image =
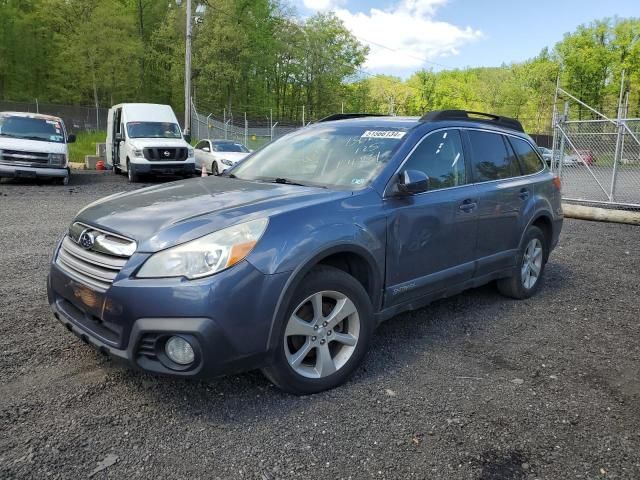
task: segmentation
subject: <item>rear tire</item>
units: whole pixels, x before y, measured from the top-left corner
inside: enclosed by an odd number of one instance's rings
[[[217,162],[214,161],[212,164],[212,175],[217,176],[219,176],[220,175],[219,170],[217,163]]]
[[[548,248],[544,234],[541,229],[535,226],[530,226],[527,230],[525,234],[517,261],[517,273],[511,277],[498,280],[497,285],[499,292],[508,297],[516,299],[525,299],[534,295],[538,290],[542,281],[544,270],[548,256]]]
[[[374,318],[370,299],[364,288],[354,277],[334,267],[317,266],[303,279],[291,299],[285,315],[273,331],[278,341],[272,364],[262,370],[270,381],[283,390],[296,395],[312,394],[333,388],[345,382],[362,362],[369,347],[374,328]]]

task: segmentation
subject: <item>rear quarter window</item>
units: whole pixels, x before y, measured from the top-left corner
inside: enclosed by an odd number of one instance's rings
[[[527,141],[511,136],[510,141],[516,153],[520,160],[524,174],[533,174],[542,170],[544,166],[540,158],[532,146]]]

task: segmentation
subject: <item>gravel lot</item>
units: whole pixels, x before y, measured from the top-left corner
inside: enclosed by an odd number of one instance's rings
[[[331,392],[300,398],[280,393],[257,372],[198,383],[155,377],[119,367],[70,334],[53,318],[46,301],[45,280],[53,247],[81,206],[103,196],[131,188],[123,177],[80,171],[68,187],[2,180],[0,195],[0,478],[85,478],[96,472],[93,478],[218,478],[222,479],[359,478],[527,479],[640,478],[640,276],[640,227],[566,220],[560,246],[552,255],[540,295],[522,303],[503,298],[489,285],[393,319],[380,327],[365,365],[348,384]]]

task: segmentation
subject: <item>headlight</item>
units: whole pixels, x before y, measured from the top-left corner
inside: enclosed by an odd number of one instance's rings
[[[266,229],[269,219],[263,218],[232,226],[178,246],[154,254],[144,263],[136,277],[141,278],[185,277],[189,279],[195,279],[214,274],[236,264],[245,258],[253,249]]]
[[[138,149],[136,148],[132,150],[135,157],[144,157],[144,154],[142,149]]]
[[[221,159],[221,163],[228,166],[232,166],[234,165],[233,161],[226,159]]]
[[[194,157],[194,150],[193,148],[189,148],[188,151],[188,158],[190,158]]]
[[[66,158],[64,154],[50,154],[49,156],[49,160],[51,165],[59,166],[63,166],[65,163]]]

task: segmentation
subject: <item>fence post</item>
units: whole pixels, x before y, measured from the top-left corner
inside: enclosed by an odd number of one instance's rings
[[[562,173],[564,160],[565,142],[565,135],[561,132],[559,153],[558,160],[558,175],[562,180]],[[569,108],[569,103],[570,102],[566,101],[564,107],[564,113],[562,117],[558,120],[558,124],[562,122],[566,122],[568,120]],[[555,153],[554,151],[552,159],[552,165],[555,160]]]
[[[628,102],[628,93],[624,95],[624,70],[622,73],[621,87],[616,122],[617,132],[613,168],[609,199],[613,203],[615,196],[615,190],[617,181],[618,165],[621,160],[623,147],[624,123],[624,119],[626,115],[626,105]],[[623,107],[623,94],[625,99],[624,101],[625,105]]]
[[[272,109],[270,109],[270,115],[269,119],[270,129],[270,141],[274,140],[273,139],[273,126],[272,113]]]
[[[245,111],[244,114],[244,145],[247,146],[248,144],[248,126],[247,115]]]

